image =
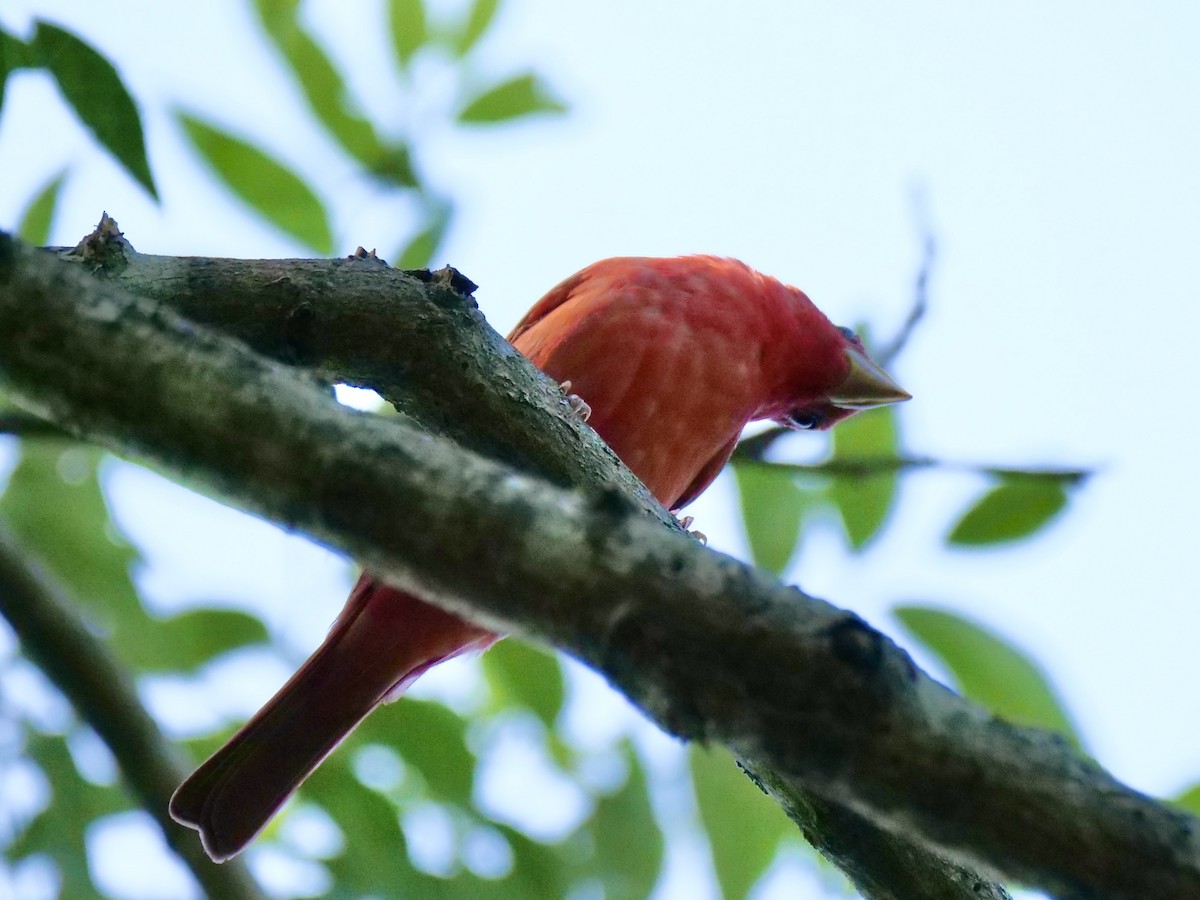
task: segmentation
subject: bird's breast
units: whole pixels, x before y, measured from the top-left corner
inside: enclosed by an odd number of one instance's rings
[[[545,372],[560,382],[570,380],[574,391],[593,409],[589,423],[663,504],[673,506],[717,452],[741,431],[756,409],[763,382],[759,344],[744,323],[719,321],[709,311],[669,304],[626,301],[623,308],[613,308],[622,298],[578,310],[566,303],[520,336],[515,344]]]

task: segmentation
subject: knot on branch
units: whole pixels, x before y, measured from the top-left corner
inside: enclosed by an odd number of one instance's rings
[[[478,309],[478,304],[473,295],[479,286],[453,267],[448,266],[432,271],[427,268],[412,270],[406,270],[406,274],[424,283],[447,288],[456,300],[465,304],[469,309]],[[438,292],[431,292],[431,298],[438,302]]]
[[[383,269],[389,268],[387,262],[377,255],[377,252],[374,248],[368,252],[360,244],[354,252],[346,257],[344,261],[364,265],[368,268]]]
[[[625,517],[638,513],[640,509],[624,490],[614,485],[603,485],[596,489],[587,493],[588,507],[599,517],[615,520],[621,520]]]
[[[316,346],[318,315],[309,302],[299,302],[288,311],[284,320],[283,336],[289,361],[301,366],[312,366],[319,360]]]
[[[848,615],[829,629],[828,634],[833,653],[840,660],[863,674],[874,675],[879,669],[884,656],[883,636],[855,615]]]
[[[118,275],[130,265],[130,258],[136,251],[124,236],[115,220],[104,211],[100,220],[94,230],[79,242],[67,255],[81,260],[93,274]]]

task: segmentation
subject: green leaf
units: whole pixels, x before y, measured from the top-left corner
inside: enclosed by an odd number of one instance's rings
[[[31,64],[31,56],[30,47],[0,27],[0,111],[3,107],[6,84],[8,75],[17,69],[25,67]]]
[[[401,187],[422,189],[421,182],[413,163],[410,146],[403,143],[385,145],[381,155],[373,162],[367,163],[371,173],[386,182]]]
[[[819,496],[815,493],[801,490],[797,485],[795,477],[788,470],[748,461],[735,461],[734,471],[741,501],[742,517],[755,564],[776,574],[782,574],[797,547],[803,515]]]
[[[135,668],[156,671],[190,671],[229,649],[267,641],[266,629],[257,618],[236,610],[198,609],[160,620],[147,615],[129,573],[140,557],[113,523],[100,485],[99,466],[103,455],[92,447],[26,442],[0,502],[0,515],[7,519],[21,543],[63,583],[88,614],[89,620],[100,625],[121,659]]]
[[[101,490],[98,472],[101,454],[94,448],[23,441],[20,458],[0,502],[0,513],[10,524],[17,538],[56,576],[105,628],[141,628],[151,623],[141,605],[130,576],[130,568],[138,561],[138,554],[116,529]]]
[[[163,620],[157,620],[149,627],[135,634],[122,634],[117,642],[119,652],[138,669],[155,671],[191,671],[223,653],[237,648],[268,642],[268,633],[260,619],[241,611],[225,609],[198,609],[185,612]]]
[[[475,0],[459,33],[453,49],[459,57],[466,56],[490,27],[500,6],[500,0]]]
[[[907,629],[931,652],[940,658],[954,676],[964,695],[1013,723],[1050,729],[1066,737],[1079,747],[1081,742],[1067,712],[1042,669],[1024,654],[990,631],[953,613],[926,607],[902,606],[894,612]]]
[[[510,884],[516,897],[566,897],[569,893],[571,870],[568,861],[564,859],[560,845],[548,846],[532,839],[517,829],[501,823],[492,823],[494,827],[505,837],[513,853],[513,870],[505,880],[505,884]]]
[[[353,735],[353,740],[365,743],[378,743],[395,748],[407,764],[415,768],[421,775],[433,799],[447,801],[463,806],[470,806],[476,759],[465,743],[466,722],[458,715],[441,704],[407,698],[401,702],[384,705],[367,718]]]
[[[412,188],[418,184],[407,145],[385,143],[371,122],[351,109],[351,95],[345,81],[329,57],[303,28],[298,20],[298,0],[256,0],[255,5],[266,33],[288,64],[311,110],[333,138],[354,158],[376,176],[390,183]]]
[[[582,827],[590,831],[595,853],[584,870],[602,880],[605,898],[644,898],[649,896],[658,880],[663,860],[663,838],[653,814],[645,772],[633,747],[626,741],[621,745],[629,765],[629,776],[624,786],[614,793],[600,799],[591,818]]]
[[[112,64],[90,46],[71,33],[44,22],[38,22],[31,46],[36,57],[54,76],[64,97],[95,137],[140,184],[157,200],[157,193],[146,156],[142,124],[136,105]]]
[[[389,22],[394,50],[402,67],[406,67],[415,53],[427,40],[426,16],[422,0],[389,0]]]
[[[395,896],[422,896],[418,886],[422,876],[411,868],[406,850],[406,842],[399,821],[397,808],[388,798],[358,781],[352,770],[352,754],[339,751],[328,758],[307,780],[301,790],[304,797],[319,804],[339,826],[345,837],[342,854],[325,862],[342,896],[360,896],[364,894]]]
[[[500,642],[482,655],[482,667],[497,701],[503,706],[520,705],[530,708],[551,730],[561,710],[564,698],[564,682],[561,668],[556,655],[516,639],[511,638]]]
[[[443,241],[453,213],[453,207],[448,203],[438,205],[430,212],[428,222],[409,242],[406,246],[395,255],[397,260],[396,267],[402,269],[417,269],[429,266]]]
[[[731,754],[723,748],[704,749],[693,744],[689,753],[689,763],[701,819],[709,840],[716,874],[726,900],[745,897],[770,865],[783,838],[794,833],[794,827],[776,804],[769,800],[740,769]]]
[[[53,859],[62,878],[61,890],[64,897],[98,898],[102,896],[92,882],[86,852],[86,831],[99,818],[128,809],[129,802],[120,785],[97,785],[83,779],[78,773],[64,737],[60,735],[31,735],[27,745],[27,754],[41,769],[49,784],[51,795],[50,803],[5,850],[6,857],[15,861],[33,854],[44,854]]]
[[[1027,477],[1012,477],[986,492],[962,517],[951,530],[947,538],[947,544],[963,546],[976,546],[1017,540],[1028,536],[1045,525],[1065,507],[1067,497],[1064,485],[1059,480]]]
[[[852,548],[859,551],[878,533],[895,501],[898,481],[898,472],[890,471],[861,476],[835,478],[830,487],[829,495],[839,512]],[[833,457],[837,460],[872,459],[895,457],[898,446],[897,423],[894,407],[887,407],[860,413],[837,425],[832,431]]]
[[[1196,816],[1200,816],[1200,782],[1185,791],[1171,802],[1174,805]]]
[[[178,117],[193,144],[217,174],[233,192],[270,222],[318,252],[327,254],[332,251],[333,241],[326,211],[314,193],[297,175],[257,148],[187,113],[178,113]]]
[[[512,78],[486,89],[467,102],[458,116],[459,121],[465,123],[495,123],[537,113],[549,113],[558,114],[566,111],[566,105],[549,93],[539,77],[530,72]]]
[[[42,189],[32,200],[24,212],[18,230],[19,235],[23,241],[35,246],[39,246],[47,244],[61,189],[68,172],[64,169],[48,181]]]

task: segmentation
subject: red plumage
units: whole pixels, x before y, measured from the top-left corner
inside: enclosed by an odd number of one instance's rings
[[[694,255],[677,258],[614,258],[593,264],[559,284],[534,306],[509,336],[514,345],[549,376],[564,382],[591,406],[590,424],[662,503],[674,511],[694,499],[718,475],[747,422],[768,418],[803,427],[825,428],[860,408],[907,399],[907,395],[867,358],[855,336],[835,326],[800,292],[733,260]],[[171,802],[171,815],[199,831],[209,856],[221,861],[238,853],[327,754],[378,704],[394,697],[431,666],[463,652],[488,647],[498,636],[363,574],[322,646],[254,717],[178,789]]]

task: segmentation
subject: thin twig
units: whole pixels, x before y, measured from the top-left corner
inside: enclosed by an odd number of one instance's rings
[[[918,324],[927,313],[929,286],[937,251],[936,242],[923,192],[914,192],[914,211],[922,238],[922,258],[914,284],[913,301],[908,315],[900,330],[891,342],[878,349],[875,354],[876,359],[883,368],[889,367],[903,350],[911,338]]]
[[[934,468],[944,470],[977,473],[1001,479],[1035,479],[1055,481],[1071,485],[1080,485],[1095,474],[1094,469],[1049,467],[1041,468],[1011,467],[940,459],[926,456],[886,456],[851,458],[836,458],[817,463],[801,463],[768,461],[745,454],[739,460],[744,464],[808,474],[858,478],[885,473]]]

